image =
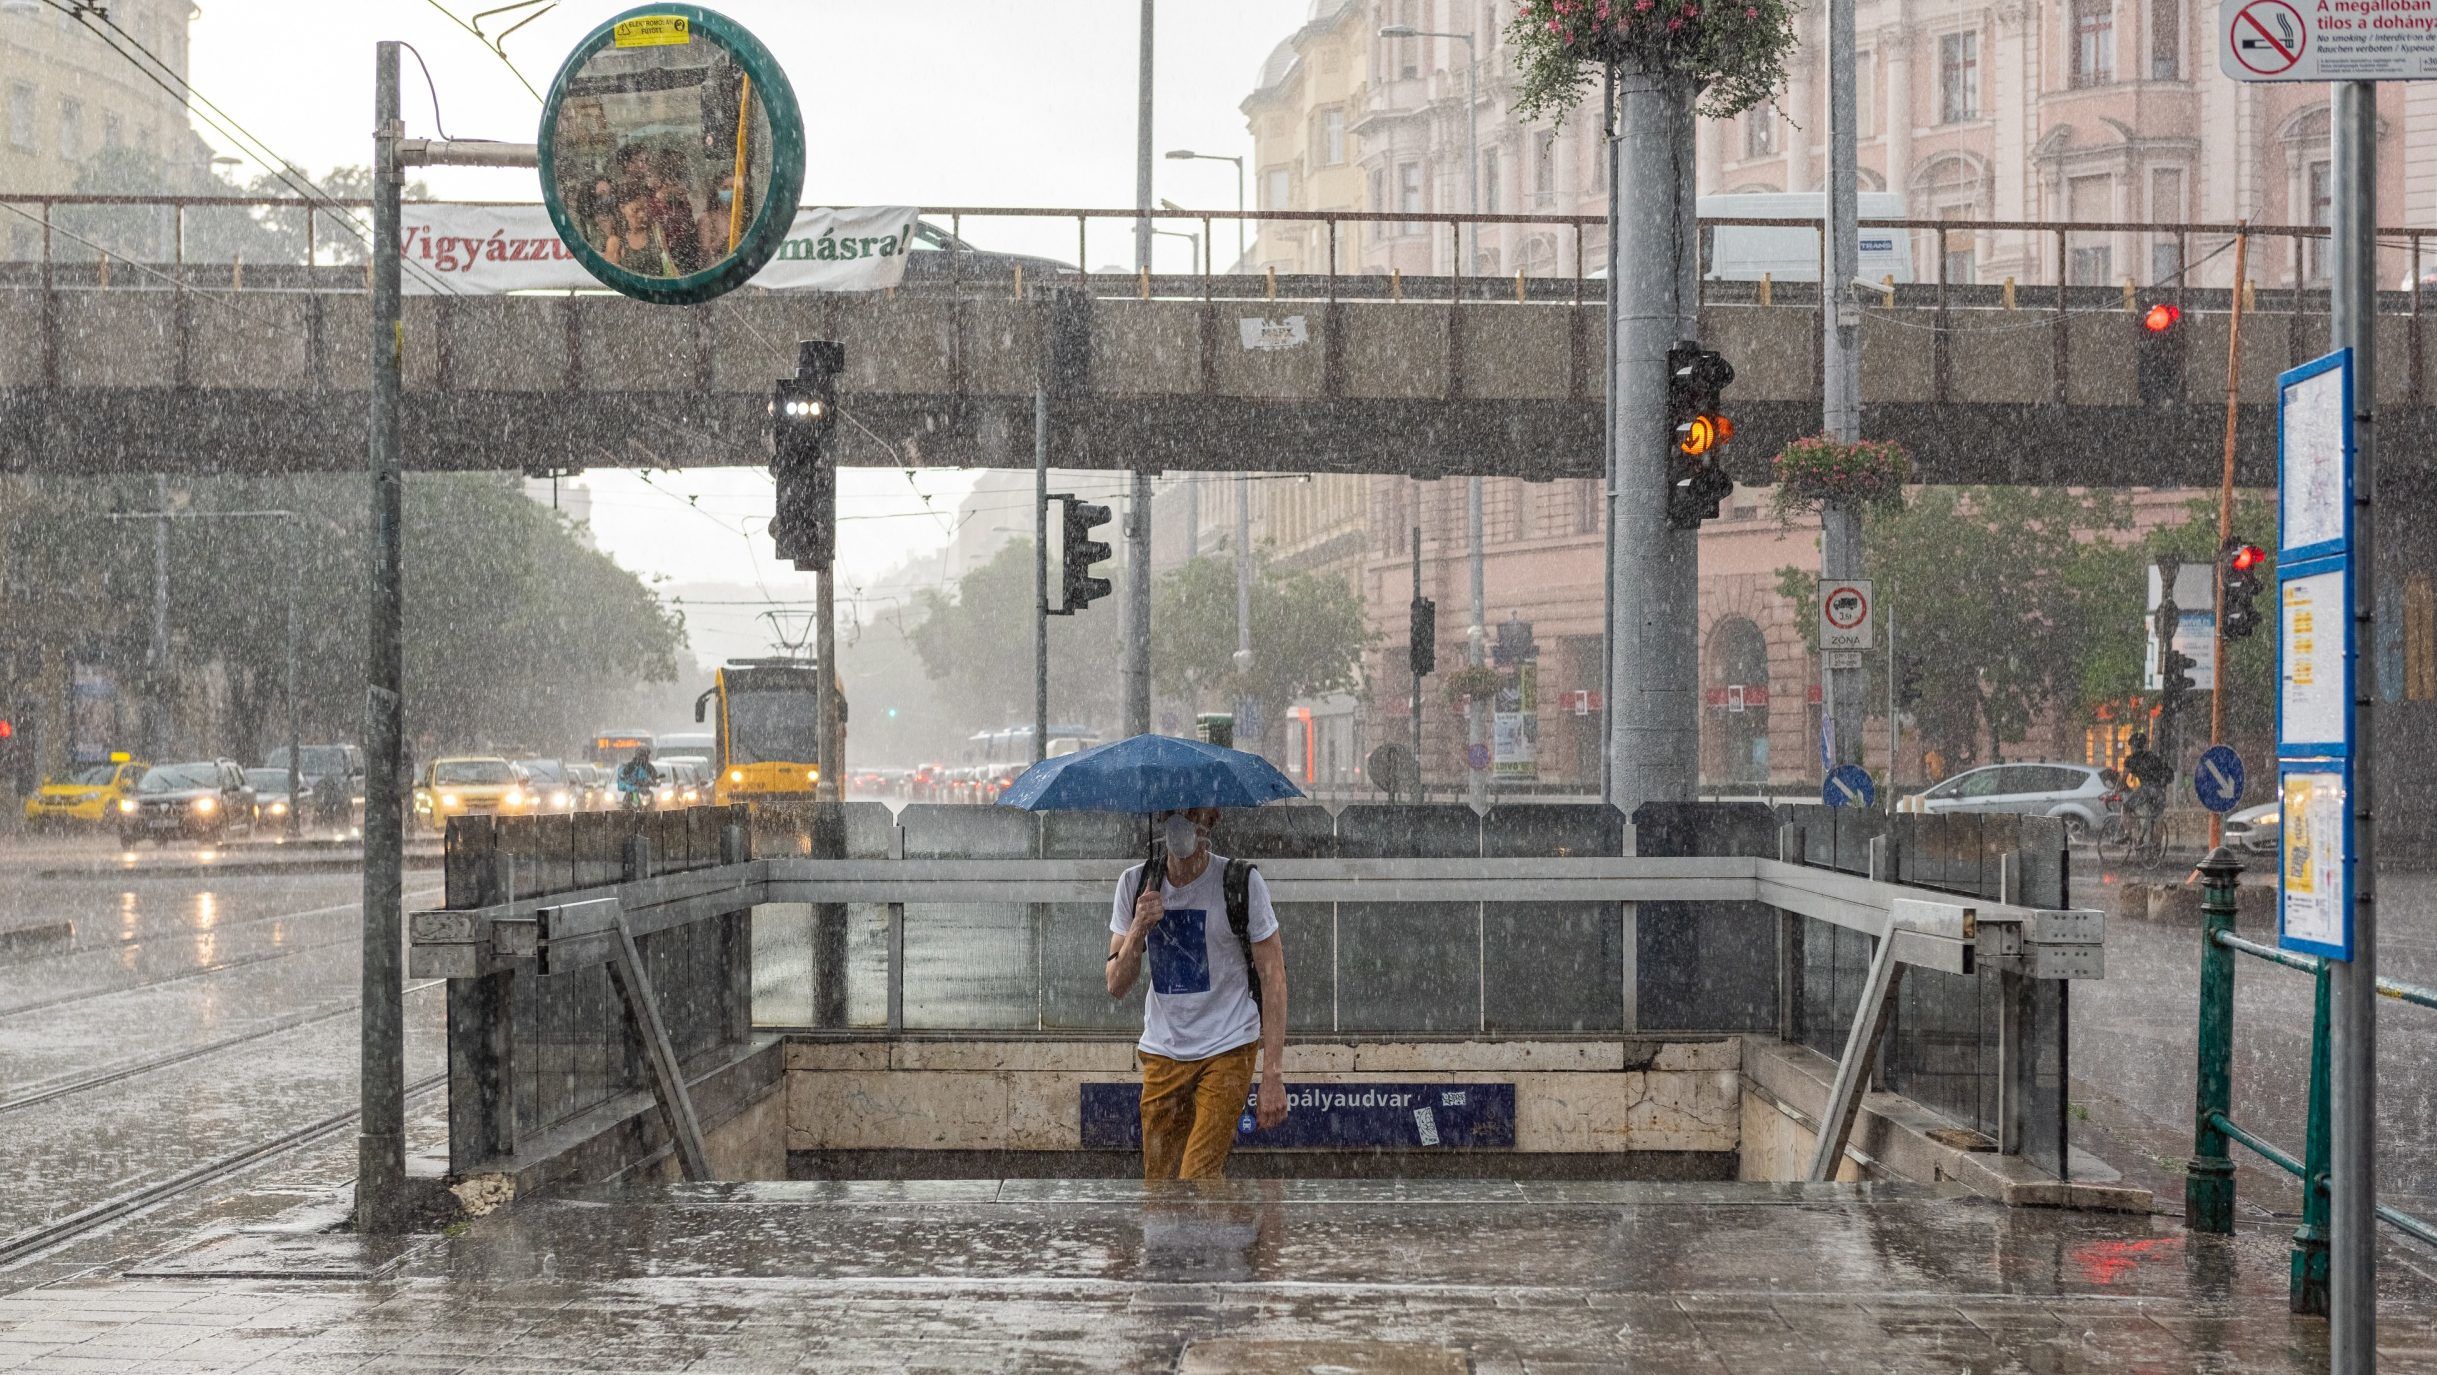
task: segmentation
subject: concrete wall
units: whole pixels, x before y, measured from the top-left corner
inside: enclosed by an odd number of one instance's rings
[[[1072,1151],[1081,1149],[1079,1086],[1088,1082],[1136,1082],[1133,1048],[1119,1041],[795,1041],[786,1048],[786,1145],[790,1151],[939,1150]],[[1517,1089],[1517,1153],[1734,1152],[1740,1145],[1742,1044],[1728,1039],[1477,1043],[1301,1043],[1288,1047],[1288,1080],[1321,1078],[1342,1083],[1512,1081]]]

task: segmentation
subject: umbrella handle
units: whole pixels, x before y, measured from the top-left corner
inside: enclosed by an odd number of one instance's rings
[[[1145,889],[1164,871],[1164,846],[1162,841],[1155,833],[1150,840],[1144,865],[1138,876],[1136,887],[1127,904],[1129,915]]]

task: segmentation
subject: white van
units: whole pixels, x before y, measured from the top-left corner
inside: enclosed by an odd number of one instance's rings
[[[1700,234],[1703,275],[1709,279],[1757,281],[1764,276],[1778,282],[1815,282],[1820,272],[1820,233],[1809,226],[1756,225],[1745,227],[1704,223]],[[1705,195],[1697,199],[1696,212],[1703,221],[1738,218],[1824,219],[1827,213],[1826,192]],[[1874,285],[1890,277],[1899,285],[1914,282],[1909,231],[1864,227],[1859,230],[1859,278]],[[1857,217],[1862,220],[1904,218],[1903,196],[1889,192],[1862,192],[1857,195]]]

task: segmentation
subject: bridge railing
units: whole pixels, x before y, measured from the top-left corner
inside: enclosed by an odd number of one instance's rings
[[[1744,803],[1642,808],[1633,827],[1605,805],[1461,806],[1285,806],[1228,816],[1213,849],[1259,863],[1287,934],[1290,1033],[1332,1039],[1601,1039],[1633,1034],[1762,1033],[1810,1044],[1837,1061],[1847,1125],[1866,1070],[1988,1137],[1988,1146],[2064,1173],[2066,1039],[2062,980],[2100,975],[2098,916],[2065,908],[2062,832],[2036,820],[1834,816]],[[813,819],[828,858],[807,857],[808,844],[762,845],[750,861],[720,815],[724,862],[686,873],[599,883],[603,859],[513,865],[518,889],[506,893],[507,856],[552,850],[542,825],[526,820],[493,823],[484,881],[461,888],[478,906],[415,915],[415,969],[450,978],[452,1123],[468,1133],[451,1151],[461,1165],[499,1155],[501,1131],[527,1135],[581,1108],[579,1093],[546,1100],[553,1032],[586,1065],[595,1103],[645,1083],[613,986],[572,990],[582,1013],[554,1022],[528,1014],[559,957],[589,951],[617,913],[651,934],[694,928],[723,934],[669,985],[699,1000],[696,1039],[673,1057],[703,1056],[756,1028],[816,1036],[1129,1038],[1139,1029],[1139,998],[1108,999],[1102,974],[1117,880],[1146,843],[1138,818],[1028,814],[987,807],[857,803]],[[713,825],[668,820],[689,847]]]
[[[941,255],[946,269],[921,275],[919,286],[977,287],[1078,279],[1096,292],[1225,298],[1598,301],[1604,297],[1605,219],[1587,214],[1268,210],[1163,210],[1150,216],[1156,234],[1193,241],[1185,273],[1095,269],[1133,258],[1134,209],[944,206],[923,215],[962,244],[968,231],[988,242]],[[1872,218],[1859,223],[1871,245],[1858,286],[1870,300],[1950,306],[2102,304],[2113,295],[2233,290],[2233,242],[2250,239],[2246,290],[2295,293],[2290,308],[2324,309],[2327,228],[2317,226],[2040,220]],[[370,203],[345,197],[0,195],[0,284],[136,289],[363,289]],[[1703,299],[1814,305],[1825,268],[1825,222],[1806,217],[1700,218]],[[2394,284],[2386,308],[2418,311],[2424,273],[2437,281],[2437,227],[2380,228],[2378,281]],[[1276,267],[1219,271],[1210,248],[1231,224],[1264,237],[1255,255]],[[1719,246],[1719,232],[1782,231],[1764,253]],[[1808,245],[1788,254],[1785,233]]]

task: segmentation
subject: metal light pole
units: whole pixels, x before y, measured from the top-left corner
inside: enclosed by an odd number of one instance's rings
[[[1823,432],[1847,444],[1861,438],[1859,307],[1852,292],[1858,268],[1856,139],[1857,135],[1855,1],[1828,0],[1830,169],[1825,232],[1827,281],[1823,289]],[[1861,761],[1864,752],[1865,676],[1855,650],[1845,665],[1826,668],[1828,712],[1835,738],[1834,765]],[[1821,575],[1829,579],[1857,578],[1863,571],[1859,510],[1844,502],[1828,502],[1822,512]],[[1890,755],[1890,793],[1894,760]]]
[[[2373,807],[2378,654],[2359,655],[2349,803],[2354,827],[2352,960],[2334,963],[2331,976],[2330,1334],[2331,1371],[2345,1375],[2376,1369],[2375,1162],[2377,952],[2375,815]],[[2331,135],[2333,292],[2330,347],[2353,349],[2355,436],[2353,586],[2356,644],[2374,645],[2375,579],[2375,196],[2376,86],[2368,82],[2334,83]]]
[[[402,917],[402,472],[399,424],[403,330],[401,295],[401,196],[404,173],[399,42],[377,44],[375,137],[372,209],[374,247],[371,309],[372,395],[369,448],[372,555],[367,622],[366,789],[361,905],[360,1104],[356,1208],[358,1230],[370,1233],[402,1231],[406,1213],[403,1128]]]
[[[301,781],[299,676],[300,630],[298,611],[298,586],[302,579],[303,541],[295,526],[300,514],[288,509],[221,511],[175,511],[164,504],[154,511],[108,513],[105,520],[149,520],[154,523],[157,576],[167,577],[166,532],[171,521],[181,519],[208,520],[278,519],[291,523],[291,568],[285,594],[285,689],[287,726],[289,807],[282,833],[291,840],[300,838]],[[165,638],[165,628],[155,631]]]
[[[1476,668],[1487,662],[1486,637],[1484,479],[1477,474],[1467,478],[1467,514],[1469,541],[1471,617],[1466,636],[1469,663]],[[1474,35],[1451,31],[1421,30],[1409,25],[1391,25],[1379,30],[1381,37],[1398,38],[1433,37],[1463,42],[1467,51],[1468,215],[1480,214],[1480,153],[1478,137],[1478,58]],[[1486,753],[1489,742],[1490,704],[1469,697],[1466,716],[1468,746]],[[1467,758],[1471,802],[1479,809],[1488,804],[1490,772],[1485,759],[1478,768]],[[1477,220],[1470,223],[1472,245],[1468,251],[1462,229],[1455,234],[1455,247],[1460,264],[1477,251],[1479,228]]]
[[[538,168],[538,151],[533,143],[404,139],[400,96],[400,43],[384,40],[376,45],[376,98],[372,196],[371,371],[369,458],[372,553],[368,582],[366,715],[364,733],[366,799],[363,861],[357,1226],[364,1232],[398,1232],[407,1221],[403,1135],[402,853],[405,800],[402,749],[402,482],[399,419],[403,343],[401,195],[406,167],[426,164]]]
[[[1151,728],[1150,652],[1152,557],[1152,486],[1150,473],[1138,470],[1133,475],[1127,530],[1126,644],[1124,653],[1125,725],[1128,735],[1148,734]],[[1147,274],[1152,258],[1152,226],[1154,27],[1153,0],[1141,0],[1139,13],[1136,270]]]
[[[1250,672],[1254,659],[1251,643],[1250,608],[1253,568],[1250,546],[1250,504],[1248,475],[1240,471],[1236,476],[1236,511],[1234,561],[1236,599],[1237,645],[1232,661],[1239,678],[1238,699],[1234,707],[1237,731],[1242,731],[1250,696],[1241,686],[1243,678]],[[1238,735],[1237,748],[1257,748],[1258,741]]]
[[[1041,384],[1033,388],[1033,764],[1050,757],[1050,390]]]
[[[155,509],[159,514],[153,529],[153,610],[146,658],[149,704],[145,745],[152,760],[167,757],[165,692],[169,655],[168,614],[169,580],[168,517],[171,505],[168,475],[158,474],[155,481]]]
[[[1670,528],[1662,495],[1667,483],[1666,353],[1680,334],[1694,260],[1685,183],[1693,169],[1683,150],[1691,135],[1691,92],[1673,78],[1620,64],[1617,69],[1618,136],[1611,145],[1612,274],[1609,307],[1611,394],[1607,440],[1609,519],[1614,538],[1609,617],[1608,754],[1612,802],[1629,815],[1641,802],[1690,800],[1696,779],[1698,730],[1696,679],[1697,547],[1693,533]]]
[[[1205,154],[1187,149],[1177,149],[1166,152],[1165,157],[1169,160],[1207,160],[1233,163],[1236,173],[1238,209],[1237,225],[1239,245],[1238,268],[1240,269],[1247,254],[1246,217],[1246,161],[1242,156]]]

